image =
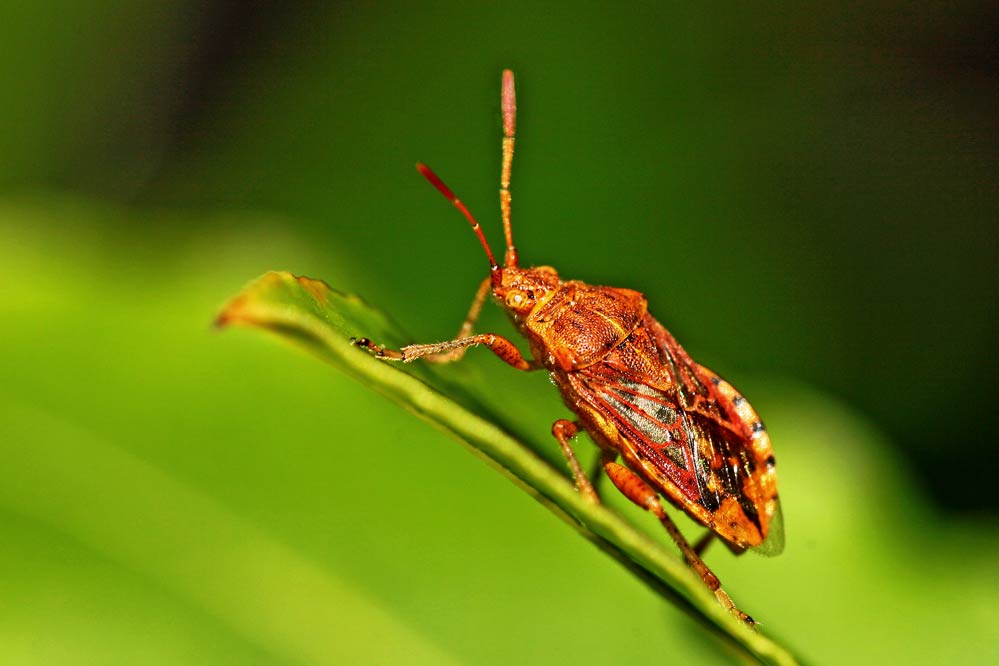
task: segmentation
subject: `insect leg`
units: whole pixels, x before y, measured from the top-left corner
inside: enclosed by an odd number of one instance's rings
[[[369,350],[378,357],[387,360],[409,362],[422,357],[444,354],[459,349],[477,345],[485,345],[502,360],[516,369],[527,371],[535,369],[540,366],[526,360],[513,343],[507,339],[497,334],[481,334],[438,343],[411,345],[403,347],[399,352],[381,347],[365,337],[352,339],[352,344]]]
[[[707,566],[690,545],[663,508],[661,501],[658,495],[643,479],[626,467],[613,462],[607,462],[603,467],[616,487],[632,502],[654,514],[680,549],[688,563],[702,579],[705,584],[714,594],[721,605],[748,625],[756,625],[752,618],[738,609],[727,593],[723,590],[717,577]]]
[[[486,277],[480,285],[474,297],[466,318],[454,339],[468,338],[472,333],[474,325],[480,315],[483,305],[491,290],[491,278]],[[463,357],[467,347],[460,347],[447,352],[425,357],[426,362],[445,363],[457,361]]]
[[[578,491],[586,499],[594,504],[600,504],[599,499],[588,477],[582,468],[572,448],[570,441],[580,430],[578,423],[559,418],[553,425],[552,433],[559,443],[566,458]]]
[[[706,549],[713,541],[716,535],[714,531],[708,530],[706,533],[693,547],[694,552],[700,557]]]

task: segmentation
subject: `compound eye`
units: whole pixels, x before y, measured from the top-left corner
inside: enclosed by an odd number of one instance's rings
[[[507,306],[514,309],[518,309],[524,307],[528,302],[528,297],[523,291],[516,289],[511,289],[506,296],[506,302]]]

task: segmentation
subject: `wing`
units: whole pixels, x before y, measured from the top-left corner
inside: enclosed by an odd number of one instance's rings
[[[783,543],[773,453],[765,428],[748,402],[729,383],[692,361],[671,335],[649,315],[645,323],[600,362],[569,374],[575,393],[588,403],[589,411],[579,404],[580,412],[589,414],[605,444],[617,449],[631,468],[640,473],[677,506],[739,548],[759,548],[770,555],[780,552]]]

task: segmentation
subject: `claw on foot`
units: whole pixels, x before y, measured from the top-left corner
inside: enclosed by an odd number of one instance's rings
[[[384,348],[376,344],[366,337],[351,337],[350,342],[352,345],[366,350],[378,358],[384,358],[388,360],[406,360],[405,355],[397,352],[389,352]]]

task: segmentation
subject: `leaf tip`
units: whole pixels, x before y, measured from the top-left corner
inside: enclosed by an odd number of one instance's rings
[[[212,328],[219,330],[226,328],[232,322],[232,318],[227,310],[222,310],[215,318],[212,323]]]
[[[245,307],[247,296],[244,292],[234,297],[221,309],[212,322],[212,327],[217,330],[221,330],[233,324],[245,321],[246,317],[242,313]]]
[[[323,305],[327,304],[329,295],[333,290],[325,281],[304,276],[295,276],[295,278],[305,291],[311,295],[319,304]]]

